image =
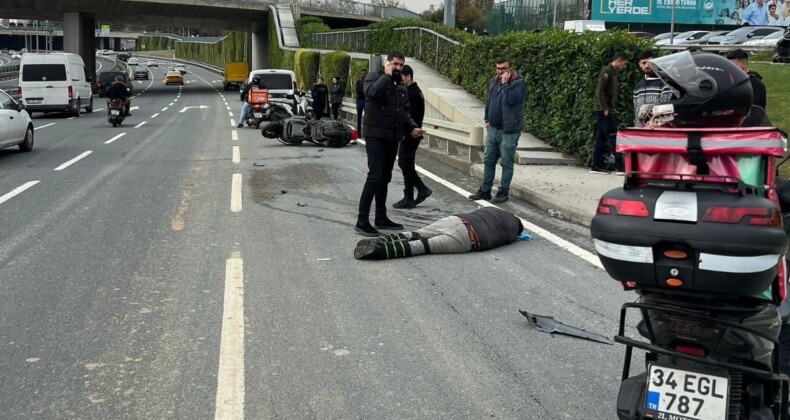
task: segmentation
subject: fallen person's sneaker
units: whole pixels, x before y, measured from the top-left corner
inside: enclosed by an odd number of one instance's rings
[[[381,241],[377,239],[363,239],[358,242],[355,248],[354,253],[354,257],[357,259],[382,259],[384,252]]]

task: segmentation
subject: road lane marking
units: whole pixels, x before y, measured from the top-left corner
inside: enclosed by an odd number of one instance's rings
[[[239,252],[233,252],[230,258],[226,260],[226,272],[224,296],[223,314],[217,383],[217,387],[215,419],[244,419],[245,384],[244,379],[244,308],[243,289],[244,283],[243,262]]]
[[[68,167],[87,156],[91,154],[92,152],[93,151],[89,150],[85,152],[84,152],[76,157],[66,162],[54,169],[56,171],[60,171],[67,168]]]
[[[237,139],[238,141],[238,131],[236,130],[232,130],[232,140],[236,141]]]
[[[133,128],[139,128],[147,123],[147,121],[144,121],[140,123]]]
[[[67,120],[71,120],[75,118],[76,117],[71,117],[67,118]]]
[[[237,124],[235,120],[231,118],[230,121],[232,127],[235,127]]]
[[[179,99],[177,98],[172,102],[178,102]]]
[[[162,112],[166,111],[168,108],[169,107],[165,107],[160,111]]]
[[[238,146],[233,146],[232,151],[232,162],[236,164],[240,163],[240,151]]]
[[[175,101],[170,103],[169,102],[169,106],[173,106]]]
[[[117,140],[118,139],[126,135],[126,133],[121,133],[110,139],[104,142],[106,144],[110,144]]]
[[[230,106],[229,106],[227,106],[227,110],[229,110],[230,112],[231,108]]]
[[[153,118],[152,119],[157,117],[159,114],[160,113],[156,113],[154,114],[149,118]]]
[[[242,178],[241,174],[233,174],[232,179],[231,205],[231,212],[240,212],[242,209]]]
[[[35,181],[30,181],[1,196],[0,197],[0,204],[5,202],[16,196],[35,185],[41,182],[37,180]]]
[[[39,127],[35,127],[35,130],[39,130],[56,124],[57,123],[50,123]]]
[[[228,113],[230,117],[233,117],[235,115],[231,112]]]
[[[522,218],[520,218],[525,229],[542,237],[557,246],[601,269],[604,269],[598,256],[558,236]],[[420,173],[466,198],[472,193],[430,172],[419,166],[414,167]],[[476,203],[481,206],[501,208],[484,200],[477,200]],[[358,140],[358,143],[365,145],[365,140]]]
[[[91,112],[95,112],[93,113],[104,110],[104,108],[97,108],[99,109],[95,109]]]

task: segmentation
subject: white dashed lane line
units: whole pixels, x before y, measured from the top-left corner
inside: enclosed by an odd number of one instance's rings
[[[232,140],[237,141],[238,139],[238,131],[236,130],[232,130],[231,134]]]
[[[240,163],[240,151],[238,146],[233,146],[232,151],[232,161],[235,165],[236,164]]]
[[[164,107],[166,108],[161,109],[161,112],[165,112],[168,108],[169,107]]]
[[[39,127],[35,127],[35,130],[39,130],[45,128],[55,125],[57,123],[50,123]]]
[[[156,113],[154,114],[149,118],[153,118],[152,119],[157,117],[159,114],[160,113]]]
[[[242,174],[233,174],[232,179],[231,204],[231,211],[235,213],[236,212],[242,212]]]
[[[139,128],[146,124],[147,122],[148,121],[144,121],[140,123],[135,126],[134,128]]]
[[[231,117],[230,122],[231,126],[234,127],[237,125],[237,122],[233,119]]]
[[[121,133],[110,139],[106,141],[105,140],[105,144],[110,144],[117,140],[118,139],[126,135],[126,133]]]
[[[5,202],[18,195],[26,190],[39,183],[41,181],[35,180],[37,181],[30,181],[1,196],[0,197],[0,204]]]
[[[226,262],[226,272],[223,304],[222,323],[215,407],[215,419],[244,419],[245,384],[244,351],[245,320],[244,315],[244,282],[243,261],[239,252],[233,252]]]
[[[54,169],[56,171],[60,171],[67,168],[73,164],[84,158],[92,153],[92,152],[93,151],[89,150],[85,152],[84,152],[76,157],[66,162]]]
[[[95,112],[93,113],[98,112],[104,110],[104,108],[97,108],[99,109],[95,109],[91,112]]]

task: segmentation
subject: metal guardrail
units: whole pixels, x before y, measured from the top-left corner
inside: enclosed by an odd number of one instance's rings
[[[18,74],[20,69],[20,65],[11,65],[7,66],[0,67],[0,80],[8,80],[18,78]]]
[[[273,5],[282,4],[297,5],[304,9],[310,9],[325,12],[337,12],[351,15],[375,17],[384,19],[404,17],[422,19],[419,14],[406,9],[396,7],[384,6],[375,6],[370,4],[349,0],[270,0],[268,3]]]

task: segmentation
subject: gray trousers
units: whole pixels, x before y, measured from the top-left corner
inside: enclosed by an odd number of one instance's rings
[[[426,239],[429,247],[432,254],[456,253],[463,253],[472,251],[473,244],[467,227],[459,217],[455,216],[449,216],[438,220],[431,224],[416,231],[421,237]],[[409,244],[410,246],[412,255],[418,255],[425,254],[426,250],[422,241],[418,240],[410,240]],[[410,237],[410,232],[404,234]]]

